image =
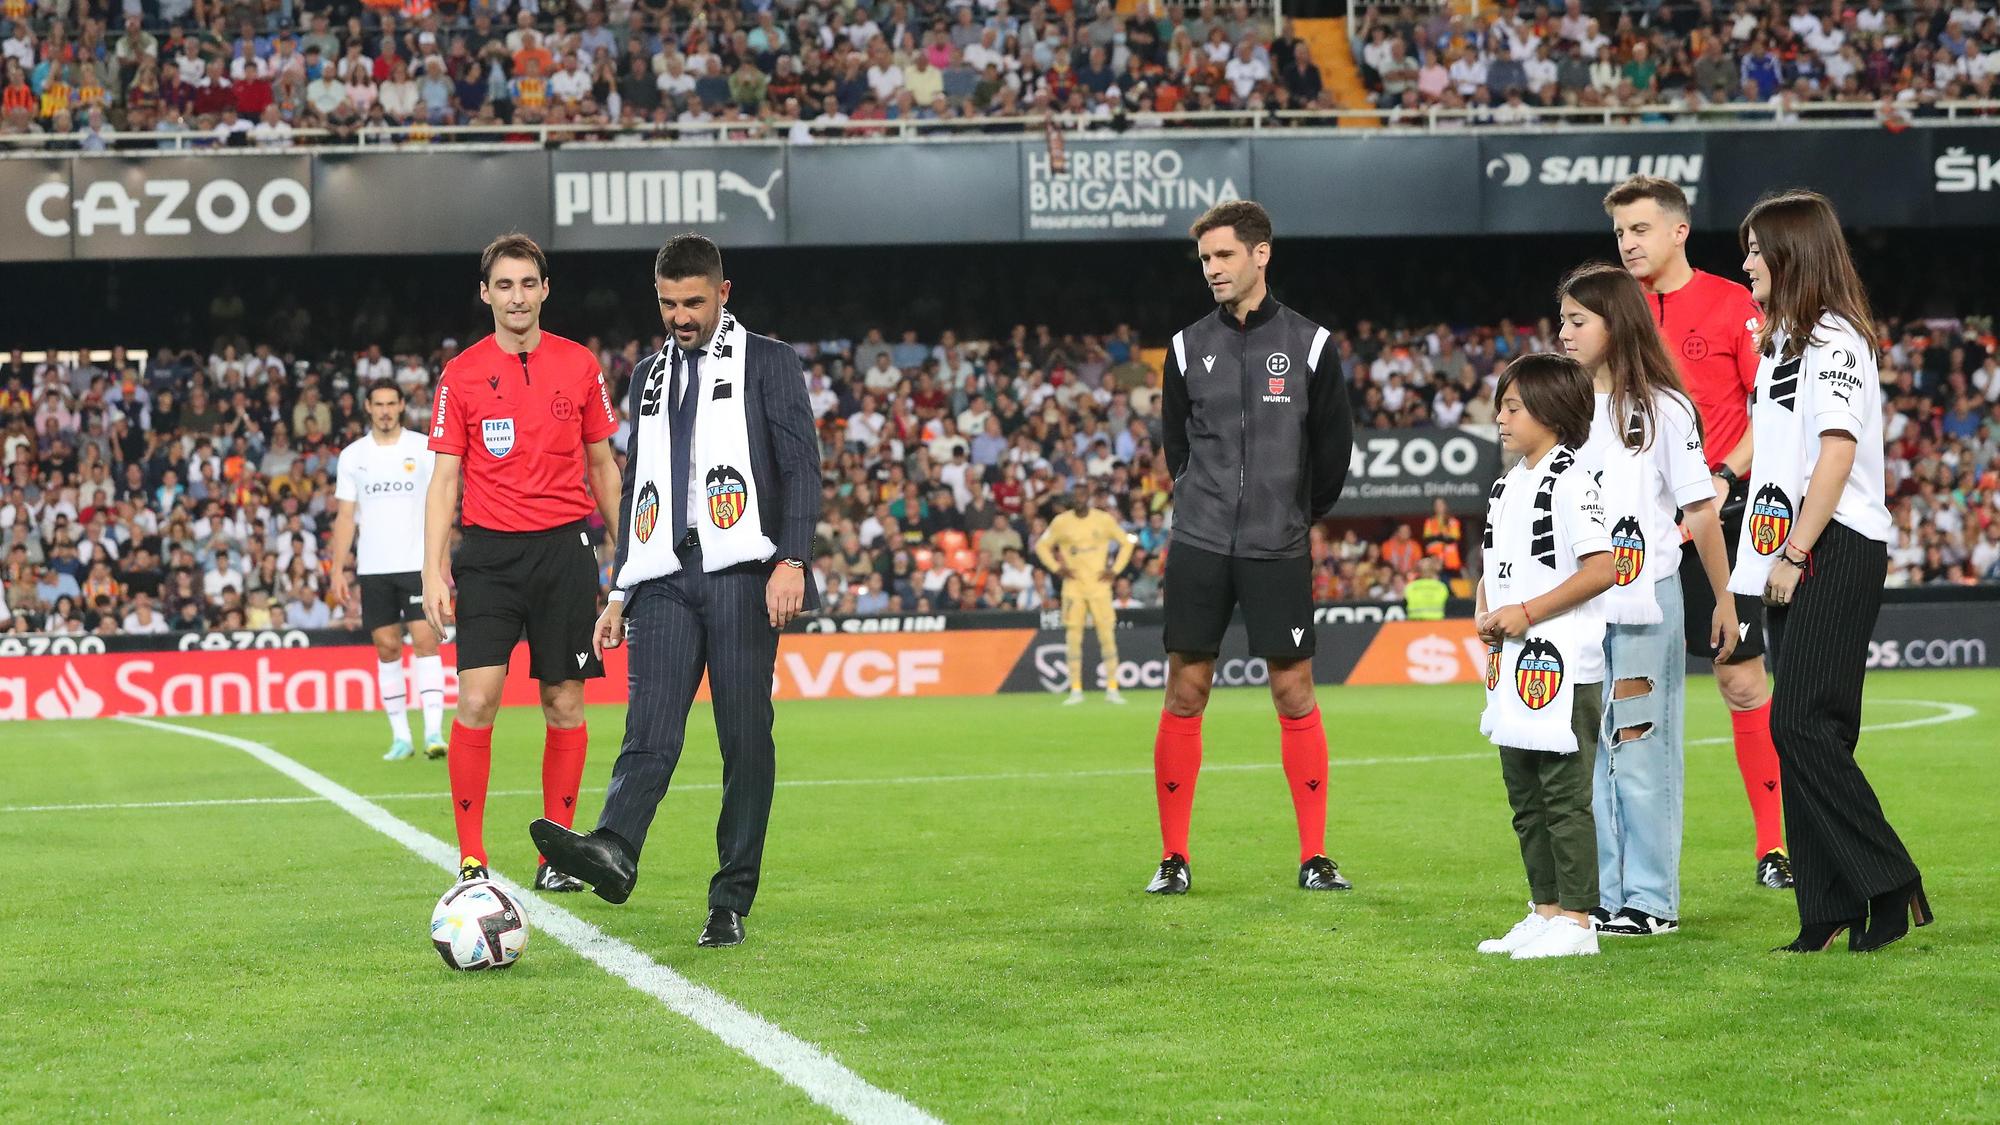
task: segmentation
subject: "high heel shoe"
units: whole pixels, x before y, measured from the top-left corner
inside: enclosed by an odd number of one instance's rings
[[[1854,952],[1869,952],[1878,950],[1906,936],[1913,924],[1920,927],[1930,924],[1934,918],[1919,878],[1899,888],[1870,899],[1870,923],[1864,933],[1859,931],[1850,939],[1850,950]]]
[[[1865,917],[1828,923],[1804,923],[1796,939],[1789,944],[1774,948],[1771,952],[1816,953],[1828,950],[1843,932],[1860,933],[1865,922]]]

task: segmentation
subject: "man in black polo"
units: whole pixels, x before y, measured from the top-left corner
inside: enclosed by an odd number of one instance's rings
[[[1353,446],[1347,392],[1327,331],[1271,298],[1266,279],[1273,233],[1269,215],[1254,201],[1233,201],[1212,207],[1190,230],[1217,309],[1173,337],[1163,381],[1164,441],[1173,484],[1174,516],[1163,587],[1169,684],[1155,744],[1156,789],[1164,853],[1148,893],[1181,894],[1189,888],[1188,833],[1201,754],[1201,725],[1224,632],[1239,605],[1245,618],[1250,652],[1269,663],[1271,693],[1279,716],[1283,767],[1293,796],[1300,843],[1299,887],[1309,890],[1346,890],[1351,886],[1324,852],[1328,754],[1310,667],[1314,646],[1308,529],[1331,510],[1340,493]]]

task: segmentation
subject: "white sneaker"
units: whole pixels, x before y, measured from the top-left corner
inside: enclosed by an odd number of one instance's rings
[[[1080,690],[1072,690],[1063,704],[1069,706],[1082,704],[1085,700],[1084,693]]]
[[[1105,696],[1107,703],[1118,705],[1123,705],[1127,702],[1116,687],[1107,689]]]
[[[1513,926],[1504,936],[1479,942],[1476,950],[1483,954],[1511,954],[1536,938],[1546,929],[1549,919],[1535,912],[1531,908],[1527,916]]]
[[[1598,937],[1595,931],[1567,917],[1559,916],[1547,922],[1541,933],[1511,953],[1512,959],[1527,959],[1587,955],[1596,955],[1599,951]]]

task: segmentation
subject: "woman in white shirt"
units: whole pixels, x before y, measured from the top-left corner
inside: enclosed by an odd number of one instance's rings
[[[1738,229],[1753,295],[1766,312],[1752,412],[1753,458],[1750,497],[1732,589],[1765,597],[1776,669],[1771,726],[1780,761],[1786,823],[1795,875],[1801,932],[1785,951],[1818,953],[1849,930],[1851,951],[1876,950],[1932,919],[1917,869],[1855,759],[1868,649],[1882,600],[1892,523],[1884,498],[1882,418],[1876,331],[1833,206],[1817,192],[1790,191],[1761,199]]]
[[[415,112],[419,98],[419,92],[416,83],[412,81],[406,64],[399,60],[394,65],[390,79],[382,83],[378,90],[378,97],[385,113],[391,121],[400,124],[411,120]]]

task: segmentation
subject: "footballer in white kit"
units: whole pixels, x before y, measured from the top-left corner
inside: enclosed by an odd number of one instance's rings
[[[424,616],[421,579],[425,501],[435,459],[424,434],[403,428],[405,394],[394,381],[380,379],[368,387],[365,401],[371,431],[342,450],[338,460],[335,495],[338,505],[331,546],[334,599],[344,603],[349,595],[347,573],[349,553],[359,539],[356,565],[364,625],[374,641],[378,657],[378,683],[392,732],[392,744],[384,758],[395,761],[414,754],[407,714],[408,680],[403,669],[403,639],[406,628],[415,654],[413,669],[422,709],[426,755],[433,759],[444,757],[443,710],[444,682],[438,635]]]

